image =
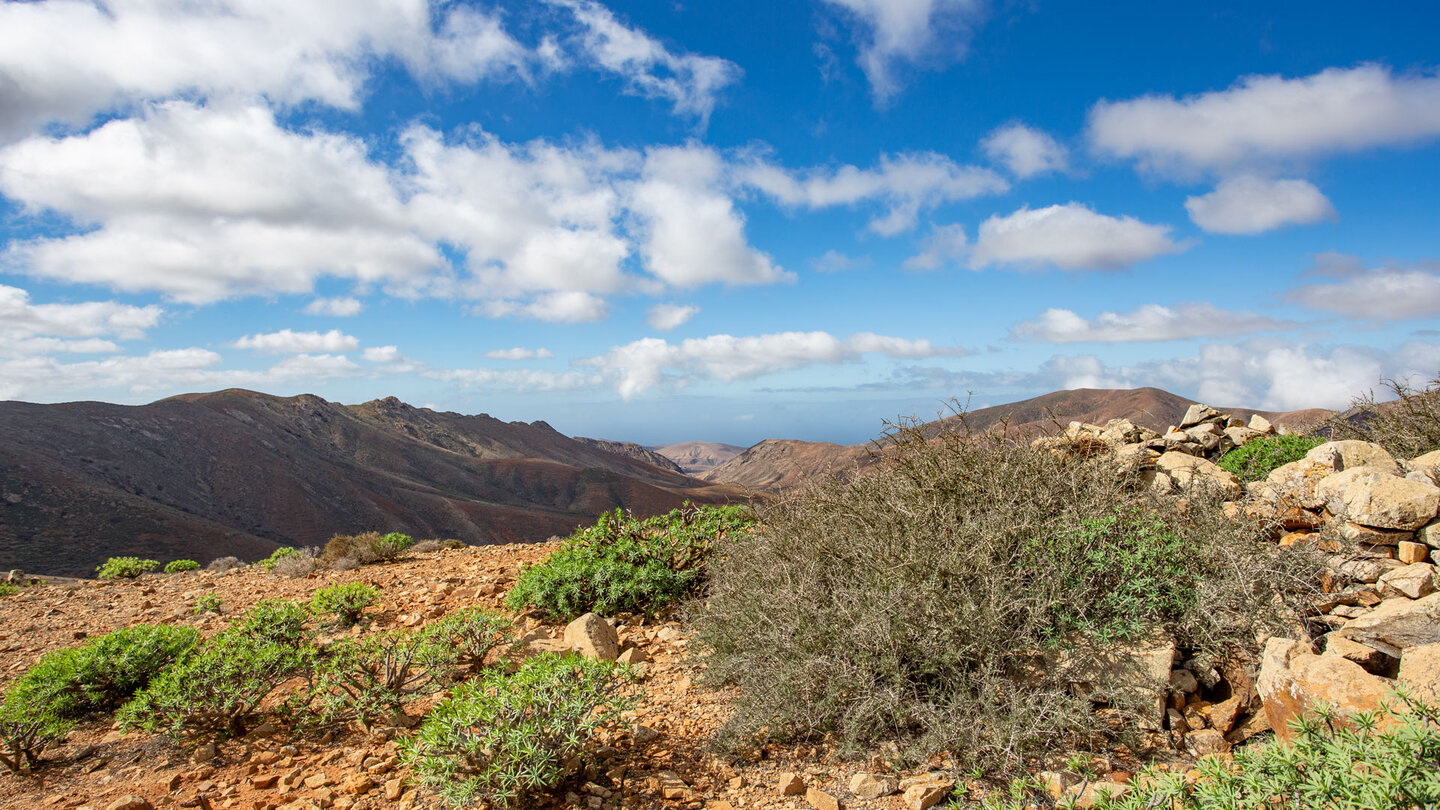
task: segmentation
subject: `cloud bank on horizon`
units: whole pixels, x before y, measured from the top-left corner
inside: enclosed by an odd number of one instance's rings
[[[1440,375],[1440,67],[1424,33],[1440,24],[1440,9],[1412,11],[1432,24],[1339,3],[1305,13],[1122,3],[1103,21],[1080,10],[1014,7],[983,0],[815,0],[811,5],[740,2],[698,8],[558,0],[535,3],[422,0],[41,0],[0,6],[0,399],[144,401],[186,391],[240,386],[353,401],[391,395],[455,410],[546,420],[567,432],[657,443],[702,438],[745,444],[771,435],[861,442],[886,418],[973,392],[980,406],[1066,388],[1156,385],[1221,404],[1270,408],[1339,407],[1383,379]]]

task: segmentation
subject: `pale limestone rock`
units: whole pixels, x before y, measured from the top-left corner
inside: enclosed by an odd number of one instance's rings
[[[1401,659],[1397,681],[1411,688],[1412,695],[1418,699],[1430,702],[1440,701],[1440,642],[1413,647],[1405,651]]]
[[[1192,404],[1187,410],[1179,426],[1182,430],[1221,415],[1216,409],[1202,404]]]
[[[1340,633],[1354,640],[1380,650],[1394,657],[1403,658],[1403,652],[1409,648],[1440,642],[1440,592],[1415,600],[1399,598],[1384,600],[1369,613],[1348,622]]]
[[[806,799],[808,804],[816,810],[840,810],[840,806],[839,802],[836,798],[825,792],[814,788],[809,788],[806,792]]]
[[[1414,531],[1434,519],[1440,506],[1440,488],[1411,481],[1366,466],[1335,473],[1321,481],[1317,490],[1331,513],[1357,523],[1376,528]]]
[[[1271,487],[1268,493],[1262,493],[1264,497],[1283,505],[1292,505],[1304,509],[1320,509],[1324,504],[1324,500],[1316,491],[1319,483],[1334,472],[1330,467],[1311,460],[1303,459],[1282,465],[1274,470],[1267,476],[1266,481]]]
[[[1378,580],[1379,590],[1382,596],[1402,595],[1411,599],[1418,599],[1435,592],[1435,566],[1428,563],[1415,563],[1388,572]]]
[[[1385,449],[1376,444],[1355,440],[1340,440],[1325,443],[1312,448],[1304,458],[1328,466],[1336,472],[1357,468],[1367,468],[1397,477],[1403,474],[1400,465]]]
[[[904,791],[904,804],[907,810],[925,810],[940,803],[953,791],[955,784],[954,780],[942,774],[933,773],[905,780],[901,785]]]
[[[777,783],[777,790],[781,795],[786,796],[798,795],[805,792],[806,788],[802,779],[796,774],[792,772],[786,772],[779,775]]]
[[[1225,497],[1231,500],[1239,498],[1245,493],[1238,478],[1209,461],[1199,457],[1171,450],[1161,455],[1156,461],[1157,470],[1167,473],[1182,489],[1192,486],[1203,487],[1214,487]]]
[[[1306,646],[1288,639],[1271,638],[1267,643],[1257,684],[1269,721],[1279,739],[1288,740],[1294,735],[1287,724],[1290,719],[1311,710],[1322,701],[1334,706],[1341,720],[1358,712],[1374,712],[1391,691],[1390,681],[1367,673],[1359,664],[1339,656],[1313,654]]]
[[[849,780],[848,787],[851,793],[863,800],[872,800],[893,794],[898,791],[898,781],[894,776],[861,772],[853,775]]]
[[[1249,421],[1248,427],[1252,430],[1262,433],[1272,433],[1274,429],[1270,421],[1264,417],[1258,414],[1253,414]]]
[[[1440,449],[1415,457],[1409,461],[1409,466],[1412,472],[1421,474],[1426,476],[1432,484],[1440,485]]]
[[[1356,641],[1335,631],[1326,635],[1325,655],[1335,655],[1354,662],[1373,674],[1388,668],[1395,659],[1381,651]]]
[[[152,810],[153,805],[147,800],[140,796],[131,794],[120,797],[106,805],[105,810]]]
[[[1212,754],[1227,752],[1230,748],[1230,744],[1226,741],[1222,732],[1216,729],[1207,728],[1198,730],[1187,734],[1185,740],[1192,754],[1197,758]]]
[[[1342,538],[1350,542],[1384,546],[1397,546],[1402,542],[1411,540],[1414,536],[1414,532],[1376,528],[1348,521],[1340,521],[1339,532]]]
[[[1440,549],[1440,520],[1430,522],[1416,531],[1416,541],[1421,542],[1433,549]]]
[[[613,627],[597,614],[588,613],[571,622],[565,629],[564,641],[567,646],[586,657],[599,660],[614,660],[619,656],[618,637]]]

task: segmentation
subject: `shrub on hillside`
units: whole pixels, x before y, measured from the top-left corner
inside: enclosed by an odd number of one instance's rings
[[[199,632],[189,628],[149,625],[139,625],[113,631],[78,647],[53,651],[43,656],[7,689],[0,703],[0,743],[5,750],[0,759],[9,769],[16,771],[34,766],[45,747],[68,732],[74,721],[90,712],[110,710],[145,686],[166,667],[188,654],[199,641]]]
[[[1378,402],[1372,391],[1352,401],[1351,409],[1327,422],[1326,427],[1333,439],[1358,439],[1379,444],[1397,458],[1411,458],[1440,448],[1440,376],[1419,387],[1402,380],[1384,380],[1382,386],[1395,396],[1394,402]]]
[[[248,612],[234,625],[203,643],[194,654],[168,669],[122,707],[117,717],[123,726],[161,732],[178,739],[187,735],[237,737],[244,736],[264,700],[279,686],[310,671],[314,655],[303,626],[304,609],[295,603],[265,602]]]
[[[365,608],[375,603],[380,595],[380,591],[372,585],[357,582],[332,585],[318,590],[312,596],[311,607],[315,612],[335,614],[340,627],[349,627],[358,623]]]
[[[245,567],[245,563],[237,557],[231,556],[226,556],[215,559],[206,566],[207,571],[224,573],[224,572]]]
[[[205,593],[198,596],[195,601],[194,610],[195,615],[207,612],[217,614],[222,613],[222,601],[218,594],[212,593]]]
[[[424,634],[393,631],[357,639],[343,639],[328,647],[318,668],[314,695],[311,700],[316,706],[312,713],[323,725],[356,719],[366,724],[389,717],[401,711],[409,699],[439,690],[455,661],[456,650]]]
[[[623,665],[571,656],[542,655],[526,662],[512,675],[489,669],[480,679],[457,686],[450,698],[434,707],[414,736],[402,743],[402,755],[423,783],[457,807],[478,801],[497,808],[523,807],[528,796],[557,786],[570,773],[568,767],[586,752],[596,731],[617,727],[633,701],[623,693],[630,677]]]
[[[1220,467],[1235,475],[1244,482],[1263,480],[1276,468],[1301,459],[1313,448],[1325,442],[1324,438],[1296,434],[1260,437],[1229,451],[1216,462]]]
[[[1232,759],[1210,756],[1198,762],[1193,780],[1181,772],[1142,771],[1131,780],[1131,790],[1124,796],[1106,799],[1092,805],[1097,810],[1145,810],[1158,807],[1195,808],[1265,808],[1269,810],[1307,810],[1311,808],[1355,808],[1359,810],[1405,810],[1440,807],[1440,706],[1422,702],[1403,694],[1380,712],[1354,716],[1348,724],[1338,724],[1334,712],[1324,709],[1291,721],[1296,734],[1293,742],[1253,746],[1237,750]]]
[[[142,574],[153,570],[159,566],[159,561],[127,556],[125,557],[112,557],[96,569],[98,578],[106,580],[121,579],[136,579]]]
[[[538,565],[525,567],[506,600],[513,611],[531,607],[552,618],[570,619],[591,611],[609,616],[621,612],[652,612],[676,603],[697,590],[705,577],[705,567],[713,542],[754,522],[748,507],[686,506],[663,515],[641,520],[620,509],[602,515],[595,525],[579,529],[562,543],[561,548]]]
[[[321,555],[321,559],[326,562],[333,562],[345,559],[350,559],[361,565],[392,561],[399,558],[415,544],[413,538],[406,534],[395,532],[384,534],[372,531],[354,535],[335,535],[327,543]]]
[[[0,583],[0,598],[14,595],[20,592],[21,588],[19,586],[9,583]]]
[[[269,557],[256,563],[257,566],[268,571],[273,570],[277,564],[288,559],[292,559],[306,556],[304,552],[294,547],[283,546],[274,550]]]
[[[200,566],[198,562],[186,559],[176,560],[167,563],[163,569],[165,573],[169,574],[199,570]]]
[[[738,687],[725,739],[740,748],[768,738],[799,739],[828,735],[853,752],[892,740],[913,756],[948,750],[970,764],[1014,766],[1023,754],[1079,743],[1105,732],[1085,696],[1071,694],[1062,674],[1035,669],[1036,658],[1097,636],[1123,638],[1161,626],[1194,654],[1220,659],[1253,653],[1257,630],[1282,626],[1313,590],[1323,565],[1312,551],[1260,542],[1250,526],[1231,521],[1205,492],[1189,492],[1183,502],[1157,494],[1108,458],[1057,453],[993,433],[967,435],[960,426],[934,434],[911,424],[891,429],[884,461],[868,474],[804,489],[763,508],[756,530],[731,533],[712,554],[707,599],[692,609],[708,677]]]
[[[485,666],[487,657],[493,650],[511,644],[515,639],[513,622],[502,613],[482,606],[474,606],[453,612],[425,628],[422,633],[435,643],[446,647],[454,651],[454,663],[465,668],[472,674],[477,673]]]

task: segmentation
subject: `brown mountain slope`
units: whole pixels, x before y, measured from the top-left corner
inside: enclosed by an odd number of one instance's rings
[[[707,472],[717,467],[742,453],[746,449],[737,446],[712,442],[690,441],[654,448],[655,452],[672,460],[687,474],[696,475]]]
[[[1178,423],[1193,401],[1156,388],[1131,389],[1077,389],[1055,392],[1019,402],[969,411],[962,418],[969,429],[978,431],[1004,428],[1022,435],[1037,434],[1065,428],[1072,420],[1098,424],[1120,417],[1159,431]],[[869,453],[874,443],[847,446],[787,440],[766,440],[700,476],[704,480],[773,491],[790,488],[815,475],[841,474],[873,463]],[[1330,412],[1317,409],[1287,412],[1276,412],[1216,406],[1221,410],[1244,419],[1258,413],[1276,424],[1294,428],[1314,426],[1329,416]],[[954,415],[928,424],[922,429],[939,430],[941,422],[954,422],[962,417]]]
[[[89,402],[52,405],[0,402],[0,567],[63,575],[89,574],[108,556],[128,552],[165,560],[184,556],[203,562],[226,554],[254,560],[278,545],[318,545],[335,533],[374,529],[482,543],[530,541],[565,533],[609,508],[624,507],[649,515],[685,501],[714,502],[738,496],[735,489],[709,485],[571,440],[541,422],[528,424],[414,408],[391,398],[349,407],[311,396],[282,398],[238,390],[176,397],[138,407]]]
[[[643,446],[632,442],[615,441],[575,436],[574,441],[599,449],[609,453],[639,461],[666,471],[686,475],[686,471],[669,458]]]

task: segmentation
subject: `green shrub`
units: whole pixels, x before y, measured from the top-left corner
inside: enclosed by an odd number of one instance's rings
[[[279,563],[285,560],[305,556],[303,551],[293,547],[283,546],[274,550],[269,557],[256,563],[256,565],[268,571],[273,569]]]
[[[1285,464],[1300,460],[1313,448],[1325,442],[1324,438],[1295,434],[1287,434],[1258,438],[1229,451],[1216,463],[1245,482],[1263,480],[1275,469]]]
[[[567,620],[591,611],[605,615],[627,612],[652,613],[696,592],[703,581],[710,547],[718,538],[748,526],[753,520],[748,507],[695,507],[688,504],[665,515],[639,520],[619,509],[601,516],[595,525],[578,530],[541,564],[525,567],[506,601],[513,611],[531,607],[552,618]]]
[[[690,608],[708,680],[736,687],[723,742],[741,749],[769,739],[793,740],[831,736],[842,749],[857,753],[893,741],[908,758],[946,751],[971,767],[1010,766],[1026,757],[1103,740],[1110,732],[1085,695],[1072,693],[1063,673],[1034,667],[1056,651],[1099,637],[1124,638],[1158,625],[1190,653],[1218,660],[1254,656],[1257,629],[1281,627],[1302,610],[1324,567],[1314,551],[1265,543],[1251,526],[1226,518],[1217,497],[1196,492],[1183,502],[1154,492],[1138,475],[1105,458],[1058,453],[994,433],[967,434],[961,425],[937,432],[906,424],[891,429],[879,464],[863,475],[801,489],[763,507],[755,530],[728,534],[712,554],[706,599]]]
[[[421,632],[436,643],[454,650],[454,663],[467,668],[470,673],[478,673],[485,665],[487,657],[492,650],[511,644],[515,639],[513,622],[502,613],[482,606],[474,606],[453,612],[427,627]]]
[[[244,736],[264,700],[284,682],[311,672],[314,655],[303,629],[303,609],[293,603],[260,603],[233,626],[209,639],[192,655],[168,669],[122,707],[117,717],[123,726],[161,732],[178,739],[186,735],[236,737]]]
[[[10,583],[0,583],[0,598],[10,596],[19,593],[21,589],[20,587]]]
[[[1411,458],[1440,448],[1440,376],[1419,387],[1402,380],[1384,380],[1383,385],[1395,398],[1390,401],[1377,401],[1372,391],[1353,400],[1350,409],[1328,421],[1324,427],[1333,439],[1358,439],[1379,444],[1397,458]]]
[[[311,701],[319,703],[313,714],[323,725],[357,719],[366,724],[389,717],[402,710],[405,702],[416,696],[437,691],[448,675],[456,656],[455,649],[427,635],[396,631],[357,639],[342,639],[326,649],[317,672],[317,684]]]
[[[217,614],[222,613],[222,601],[218,594],[212,593],[203,593],[195,599],[194,613],[198,614],[207,612]]]
[[[488,670],[480,679],[457,686],[450,698],[434,707],[414,736],[402,743],[402,757],[413,767],[421,782],[458,807],[477,801],[499,808],[523,806],[528,796],[555,787],[568,775],[567,766],[586,751],[596,730],[616,727],[633,701],[624,694],[629,672],[622,665],[572,656],[543,655],[529,660],[509,677],[499,670]]]
[[[360,565],[396,560],[416,543],[409,535],[394,532],[382,535],[373,531],[355,535],[336,535],[328,541],[320,558],[327,563],[345,559],[352,559]]]
[[[160,565],[157,560],[142,559],[135,557],[112,557],[96,569],[98,578],[107,580],[120,579],[132,579],[137,578],[143,573],[153,570]]]
[[[1143,771],[1132,779],[1130,793],[1092,805],[1099,810],[1141,810],[1158,807],[1197,808],[1265,808],[1269,810],[1306,810],[1310,808],[1369,810],[1405,810],[1440,807],[1440,707],[1400,694],[1397,705],[1387,706],[1379,713],[1356,715],[1349,724],[1337,724],[1334,712],[1324,709],[1291,722],[1296,733],[1293,742],[1246,747],[1235,752],[1232,760],[1209,756],[1197,764],[1198,777],[1191,782],[1175,772]],[[1382,728],[1381,718],[1392,721],[1394,725]]]
[[[0,759],[10,770],[28,769],[35,764],[44,748],[67,733],[75,720],[92,711],[110,710],[145,686],[166,667],[189,653],[201,638],[194,629],[153,625],[139,625],[113,631],[78,647],[53,651],[43,656],[6,690],[0,709],[0,742],[5,750]]]
[[[365,608],[373,604],[379,598],[380,590],[366,583],[353,582],[328,586],[315,592],[312,598],[311,607],[315,612],[335,614],[341,626],[348,627],[358,623]]]
[[[172,561],[166,564],[163,570],[166,574],[185,572],[199,570],[201,566],[196,561],[185,559]]]

